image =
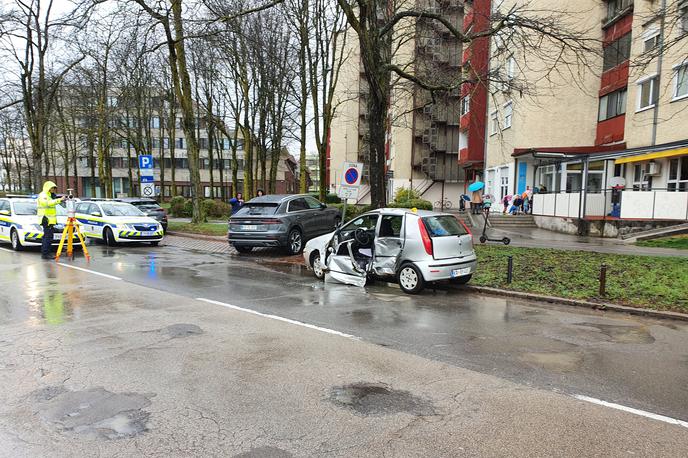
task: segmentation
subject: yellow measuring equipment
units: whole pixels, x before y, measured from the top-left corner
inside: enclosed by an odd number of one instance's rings
[[[87,261],[90,261],[90,257],[82,234],[75,217],[75,203],[70,188],[67,202],[66,203],[68,217],[67,222],[63,231],[55,258],[56,262],[59,261],[65,242],[65,237],[67,240],[67,255],[71,258],[73,258],[73,236],[76,231],[77,235]]]

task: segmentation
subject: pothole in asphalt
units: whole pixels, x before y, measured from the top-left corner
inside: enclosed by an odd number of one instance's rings
[[[356,383],[332,388],[329,395],[329,400],[338,406],[348,408],[361,415],[370,416],[390,415],[400,413],[407,413],[418,416],[431,416],[437,414],[431,401],[413,395],[407,391],[395,390],[384,384]]]
[[[99,387],[81,391],[69,391],[61,387],[47,387],[33,393],[32,398],[36,400],[40,417],[60,431],[71,433],[93,439],[118,439],[134,437],[146,431],[146,425],[150,414],[142,409],[150,405],[150,400],[144,395],[133,393],[114,393]]]
[[[651,335],[645,327],[639,326],[630,326],[610,325],[591,323],[586,322],[584,323],[577,323],[578,326],[584,326],[598,329],[603,334],[609,337],[613,341],[617,343],[632,343],[647,344],[655,342],[655,338]]]
[[[235,455],[234,454],[234,458],[289,458],[293,456],[292,454],[284,450],[274,447],[266,446],[262,447],[255,448],[246,452]]]
[[[519,358],[524,362],[536,365],[548,370],[556,372],[572,372],[579,368],[583,360],[582,355],[576,352],[533,352],[529,353],[525,353]]]
[[[188,337],[194,335],[199,335],[203,333],[203,330],[198,326],[193,324],[179,323],[168,326],[163,329],[171,338],[183,338]]]

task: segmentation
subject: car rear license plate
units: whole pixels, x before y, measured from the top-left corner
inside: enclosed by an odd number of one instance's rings
[[[458,269],[453,269],[451,272],[451,278],[455,278],[463,276],[470,274],[471,270],[469,266],[468,268]]]
[[[248,231],[254,231],[258,230],[258,226],[256,225],[243,225],[239,227],[241,227],[241,230]]]

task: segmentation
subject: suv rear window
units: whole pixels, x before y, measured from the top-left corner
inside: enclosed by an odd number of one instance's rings
[[[278,207],[278,203],[247,203],[242,206],[233,216],[265,216],[274,215]]]
[[[430,236],[433,237],[457,236],[469,234],[464,227],[455,217],[448,215],[441,215],[439,216],[424,217],[423,220]]]

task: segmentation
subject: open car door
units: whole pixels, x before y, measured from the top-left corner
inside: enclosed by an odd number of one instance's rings
[[[374,241],[374,256],[372,268],[373,272],[379,276],[394,276],[397,271],[399,259],[404,247],[404,215],[392,214],[382,214],[377,234]]]
[[[325,278],[325,282],[335,282],[359,286],[364,286],[373,260],[373,243],[379,214],[365,214],[342,226],[335,236],[333,251],[327,259],[327,272]]]

